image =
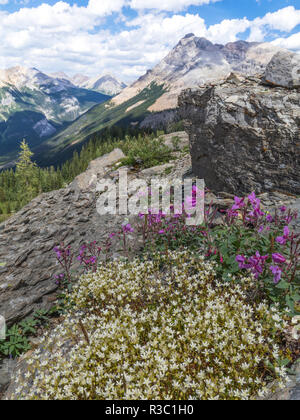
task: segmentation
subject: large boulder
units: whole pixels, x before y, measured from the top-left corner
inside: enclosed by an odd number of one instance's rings
[[[215,85],[208,86],[195,90],[185,90],[178,99],[182,116],[185,121],[186,130],[189,134],[193,171],[199,178],[204,178],[208,187],[215,191],[225,191],[235,194],[241,194],[253,191],[262,192],[276,190],[300,195],[300,168],[299,164],[300,142],[300,92],[296,89],[292,90],[276,87],[264,86],[259,77],[244,78],[240,76],[231,75],[229,78]]]
[[[95,181],[110,173],[113,169],[112,165],[125,155],[118,148],[110,154],[92,162],[87,172],[79,176],[71,185],[64,189],[40,195],[16,214],[0,226],[0,262],[5,264],[0,266],[0,314],[5,317],[8,325],[18,322],[38,309],[48,309],[53,306],[57,296],[57,287],[54,276],[64,271],[57,262],[53,250],[55,246],[63,242],[67,245],[71,245],[76,252],[84,242],[90,242],[96,240],[100,242],[106,240],[111,232],[119,229],[124,221],[125,216],[99,215],[96,208],[97,197],[95,190]],[[119,248],[119,242],[114,245]],[[112,252],[118,252],[115,247]]]
[[[281,51],[276,54],[272,59],[268,65],[264,74],[264,81],[270,84],[275,86],[279,86],[287,88],[300,88],[300,54],[296,54],[288,51]]]

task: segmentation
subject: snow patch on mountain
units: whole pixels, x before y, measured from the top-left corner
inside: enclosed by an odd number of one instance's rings
[[[7,91],[5,95],[1,100],[0,105],[5,108],[5,107],[10,108],[14,106],[15,104],[15,100],[13,96],[8,92]]]
[[[83,113],[84,112],[81,112],[80,104],[77,98],[73,97],[65,97],[61,103],[61,106],[64,110],[64,114],[68,116],[68,118],[72,119],[76,119],[77,117]]]

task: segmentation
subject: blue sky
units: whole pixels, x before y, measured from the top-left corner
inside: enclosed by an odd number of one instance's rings
[[[43,0],[0,0],[0,68],[6,68],[16,65],[38,68],[46,72],[64,71],[69,74],[82,73],[94,76],[106,73],[112,73],[126,82],[130,82],[158,63],[185,34],[191,32],[198,36],[204,36],[214,42],[222,44],[240,39],[261,42],[271,42],[279,46],[300,52],[300,0],[114,0]]]

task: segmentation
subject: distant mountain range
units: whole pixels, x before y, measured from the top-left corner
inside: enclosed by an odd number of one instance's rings
[[[24,138],[28,141],[31,147],[37,146],[47,138],[74,120],[94,106],[108,100],[111,96],[76,86],[68,80],[55,78],[47,75],[34,68],[15,67],[5,70],[0,70],[0,166],[14,159],[18,150],[20,141]]]
[[[40,147],[38,151],[41,164],[45,164],[47,159],[52,163],[62,160],[70,156],[72,149],[82,143],[91,135],[106,127],[116,124],[126,125],[131,124],[144,126],[159,122],[163,123],[165,118],[171,118],[176,112],[178,96],[183,89],[196,87],[225,78],[232,72],[248,75],[263,73],[271,58],[281,49],[268,43],[251,43],[243,41],[238,41],[224,45],[214,44],[204,38],[197,37],[193,34],[188,34],[180,41],[160,63],[108,102],[95,107],[79,118],[65,129],[53,136]]]
[[[66,80],[70,82],[74,85],[78,87],[99,92],[106,95],[113,96],[119,94],[127,86],[125,83],[121,82],[111,75],[103,75],[92,78],[86,76],[81,74],[77,74],[71,77],[62,72],[51,74],[51,76],[61,80]]]
[[[58,86],[64,86],[67,90],[72,86],[77,89],[93,89],[84,91],[96,95],[95,89],[103,92],[103,85],[111,95],[120,88],[121,92],[110,100],[94,107],[80,116],[73,122],[65,127],[60,128],[54,127],[57,131],[49,138],[39,142],[35,150],[38,162],[44,165],[57,163],[70,156],[73,149],[85,141],[88,137],[104,128],[116,124],[127,125],[132,124],[151,125],[152,121],[163,120],[166,113],[175,113],[178,96],[183,89],[196,87],[225,78],[233,71],[241,74],[252,75],[263,72],[271,59],[280,49],[268,43],[250,43],[243,41],[239,41],[225,45],[215,44],[204,38],[197,37],[192,34],[187,34],[159,64],[140,78],[130,86],[123,89],[124,85],[117,85],[111,76],[90,79],[82,75],[77,75],[70,79],[67,75],[60,73],[51,76]],[[6,96],[3,102],[7,103],[11,100]],[[41,130],[47,130],[46,121],[44,126]]]

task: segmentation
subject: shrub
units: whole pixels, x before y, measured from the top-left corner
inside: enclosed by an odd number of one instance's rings
[[[148,136],[149,137],[139,138],[135,141],[131,141],[129,145],[127,139],[125,139],[128,144],[126,148],[126,142],[122,148],[127,156],[123,161],[124,164],[130,166],[137,166],[143,168],[148,168],[169,162],[172,158],[172,152],[170,148],[165,145],[162,138],[153,139],[152,137]]]
[[[17,379],[19,387],[14,398],[38,399],[150,399],[237,399],[249,399],[257,394],[264,395],[267,380],[277,377],[284,383],[286,376],[284,354],[279,345],[281,332],[287,325],[275,305],[271,310],[265,302],[249,303],[248,296],[253,286],[252,276],[242,278],[240,284],[218,281],[214,264],[186,250],[154,255],[152,260],[113,261],[100,265],[98,272],[87,272],[74,287],[70,297],[73,307],[63,323],[43,338],[42,347],[34,352],[28,361],[28,371],[25,382],[21,374]]]

